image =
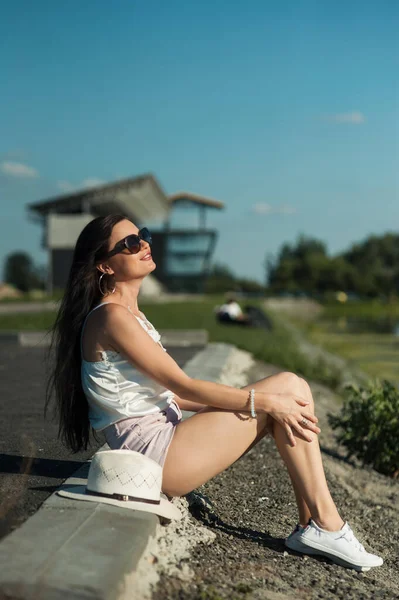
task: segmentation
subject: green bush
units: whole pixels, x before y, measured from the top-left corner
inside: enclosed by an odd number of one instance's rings
[[[378,472],[395,477],[399,476],[399,390],[387,380],[376,379],[361,387],[353,384],[345,385],[343,406],[339,415],[328,414],[328,418],[331,428],[340,430],[336,439],[347,448],[347,457],[355,456],[361,460],[364,465],[370,465]]]

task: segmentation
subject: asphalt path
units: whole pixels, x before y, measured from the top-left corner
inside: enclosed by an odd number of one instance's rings
[[[98,432],[99,443],[91,436],[91,444],[86,451],[75,454],[66,449],[58,438],[58,424],[51,419],[51,410],[44,416],[44,397],[46,382],[46,369],[45,356],[48,348],[22,348],[15,342],[0,340],[0,539],[18,527],[30,516],[34,514],[46,499],[50,495],[88,459],[106,442],[102,432]],[[201,347],[168,347],[168,351],[181,367],[201,349]]]

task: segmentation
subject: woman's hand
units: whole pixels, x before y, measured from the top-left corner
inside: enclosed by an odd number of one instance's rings
[[[309,401],[293,394],[267,394],[268,398],[265,411],[283,427],[286,433],[291,446],[295,446],[296,442],[293,430],[300,434],[305,440],[311,442],[312,438],[307,434],[306,429],[318,434],[322,431],[316,424],[318,421],[317,417],[305,409],[309,405]],[[306,418],[306,422],[302,421]]]

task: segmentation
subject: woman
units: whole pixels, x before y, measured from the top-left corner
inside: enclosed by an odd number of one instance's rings
[[[55,349],[55,365],[48,382],[46,397],[46,409],[54,389],[59,415],[59,435],[74,453],[87,448],[90,430],[103,432],[111,449],[126,448],[142,452],[163,466],[163,490],[169,497],[185,495],[227,468],[250,449],[270,431],[291,478],[300,517],[297,525],[285,542],[289,548],[305,553],[326,555],[335,562],[359,571],[383,564],[381,558],[365,551],[348,524],[342,520],[328,490],[317,437],[319,433],[311,391],[307,383],[295,374],[286,372],[271,376],[241,389],[188,377],[162,347],[158,333],[139,310],[138,295],[142,280],[157,267],[151,257],[151,237],[147,229],[140,230],[122,214],[95,218],[85,227],[77,240],[68,282],[54,327],[52,345]],[[191,417],[181,422],[181,409],[195,412]]]

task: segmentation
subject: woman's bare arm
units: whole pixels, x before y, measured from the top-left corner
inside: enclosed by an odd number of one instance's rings
[[[186,411],[197,412],[207,406],[202,403],[196,402],[181,398],[175,394],[174,398],[180,409]]]
[[[125,307],[115,304],[109,304],[102,309],[102,324],[104,333],[111,346],[123,355],[142,372],[185,400],[228,410],[249,412],[249,395],[247,390],[238,389],[222,384],[191,378],[182,370],[169,354],[162,349],[149,335]],[[256,410],[260,412],[271,413],[278,404],[278,410],[291,415],[295,413],[295,418],[299,421],[304,413],[300,414],[302,407],[307,405],[308,401],[293,395],[283,407],[280,400],[274,400],[273,395],[257,392],[256,397]]]
[[[173,392],[179,397],[191,402],[232,410],[243,411],[249,411],[249,395],[247,391],[212,382],[191,378],[183,371],[170,355],[161,348],[149,335],[125,307],[113,303],[107,305],[102,309],[101,320],[104,336],[112,347],[124,356],[142,372],[149,377]],[[257,401],[258,411],[263,411],[259,396]]]

